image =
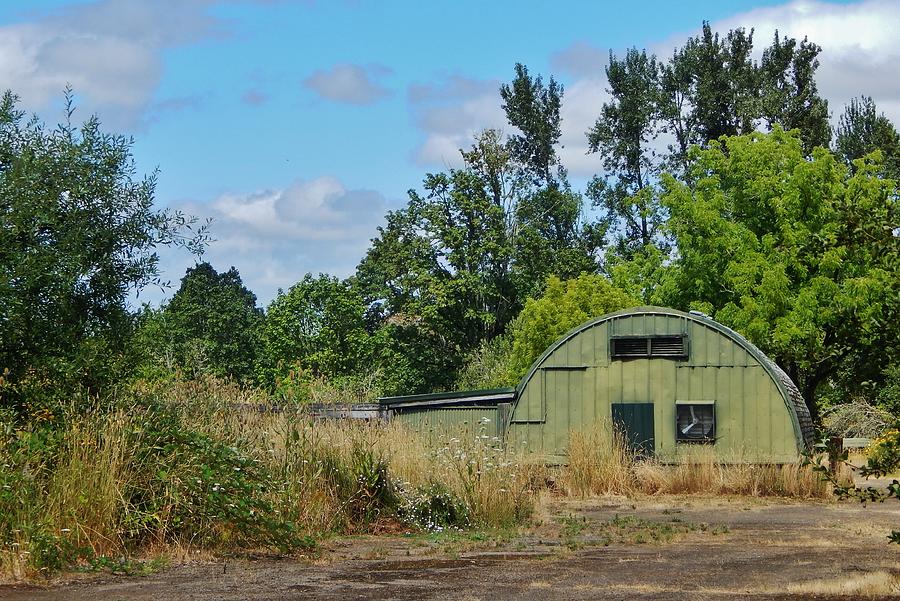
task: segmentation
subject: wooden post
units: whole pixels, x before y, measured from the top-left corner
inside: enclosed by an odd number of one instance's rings
[[[829,439],[828,449],[829,470],[833,477],[837,477],[838,467],[839,461],[841,457],[843,449],[843,438],[839,436],[834,436]]]

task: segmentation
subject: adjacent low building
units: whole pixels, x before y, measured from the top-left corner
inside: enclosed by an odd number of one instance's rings
[[[595,318],[566,333],[545,351],[515,388],[380,398],[380,403],[396,418],[428,436],[452,435],[464,431],[490,436],[544,455],[548,461],[565,462],[570,433],[602,424],[617,424],[634,450],[667,462],[677,462],[698,445],[708,445],[718,460],[769,463],[793,463],[812,444],[813,428],[808,410],[796,386],[774,362],[738,333],[704,315],[657,307],[636,307]]]

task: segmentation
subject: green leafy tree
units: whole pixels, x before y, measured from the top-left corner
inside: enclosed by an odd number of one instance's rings
[[[606,230],[619,228],[617,249],[619,254],[625,256],[654,242],[663,219],[653,185],[659,164],[656,154],[649,146],[658,134],[659,67],[656,58],[636,49],[630,49],[620,61],[612,52],[606,71],[611,99],[602,105],[600,117],[587,135],[590,151],[602,154],[607,178],[595,177],[589,185],[588,195],[602,211],[601,224]]]
[[[670,273],[673,279],[668,300],[674,306],[698,308],[740,331],[776,360],[798,384],[814,417],[817,413],[817,392],[822,383],[837,375],[842,365],[851,359],[879,373],[897,349],[900,310],[900,241],[896,234],[900,222],[893,182],[877,177],[881,166],[872,160],[861,161],[853,175],[833,154],[819,147],[807,158],[801,138],[777,128],[770,134],[757,133],[724,139],[696,152],[692,168],[693,188],[669,176],[664,179],[663,202],[671,214],[669,226],[680,253]]]
[[[60,385],[65,381],[97,389],[127,367],[128,342],[133,331],[133,318],[125,300],[148,285],[161,283],[156,249],[162,246],[182,246],[197,252],[205,242],[205,229],[190,230],[194,222],[180,213],[156,210],[152,202],[157,175],[136,177],[129,138],[102,132],[98,118],[92,117],[79,127],[72,123],[74,105],[71,91],[66,92],[66,122],[49,129],[36,118],[28,120],[17,106],[17,97],[8,91],[0,102],[0,369],[10,370],[5,377],[4,402],[20,402],[16,388],[29,373]]]
[[[561,133],[561,119],[560,112],[564,88],[552,78],[545,85],[540,75],[532,77],[524,65],[517,63],[515,67],[515,76],[511,84],[501,84],[500,91],[504,110],[511,125],[518,129],[518,133],[512,135],[509,140],[509,148],[513,158],[520,163],[535,185],[558,188],[565,174],[555,152]]]
[[[565,282],[555,277],[549,277],[543,297],[528,300],[521,313],[511,326],[512,347],[509,368],[511,381],[517,381],[526,374],[529,367],[550,345],[564,333],[591,318],[639,304],[635,298],[614,286],[603,276],[586,274]]]
[[[510,365],[512,350],[512,340],[510,335],[503,335],[484,342],[467,356],[465,364],[461,370],[455,388],[462,390],[471,390],[490,389],[514,386],[517,382],[516,378],[510,373]]]
[[[759,111],[757,104],[758,80],[756,67],[752,59],[753,33],[740,28],[730,31],[723,37],[712,30],[708,22],[704,22],[701,34],[688,40],[682,52],[674,54],[674,59],[684,61],[694,76],[689,94],[697,138],[686,140],[688,146],[679,146],[679,151],[683,152],[693,143],[705,143],[725,135],[736,135],[753,131]]]
[[[580,197],[565,189],[553,187],[536,188],[526,168],[514,158],[514,152],[497,131],[488,130],[479,135],[470,150],[461,152],[466,166],[443,173],[426,175],[422,192],[411,190],[407,207],[390,213],[357,271],[354,281],[378,310],[372,314],[383,329],[385,358],[379,362],[389,383],[385,388],[405,392],[451,388],[468,353],[504,332],[521,307],[524,297],[541,288],[547,273],[575,274],[596,269],[593,254],[578,223],[582,210]],[[549,219],[543,209],[551,201],[556,219]]]
[[[260,349],[259,330],[263,320],[263,312],[256,304],[256,296],[244,286],[238,271],[233,266],[226,272],[219,273],[206,261],[188,269],[176,293],[161,311],[148,313],[144,321],[141,339],[152,352],[153,363],[158,367],[180,369],[190,377],[204,373],[233,377],[242,381],[249,381],[254,375]]]
[[[348,282],[323,274],[316,277],[308,274],[285,293],[281,290],[268,307],[262,333],[264,359],[261,363],[261,379],[271,385],[276,385],[279,380],[290,377],[318,377],[330,378],[360,374],[372,368],[368,362],[371,353],[370,338],[365,319],[366,305],[358,291]]]
[[[405,365],[402,377],[398,372],[390,386],[409,386],[409,392],[450,386],[464,356],[483,341],[502,333],[521,306],[513,275],[516,230],[515,211],[519,178],[497,132],[487,131],[464,156],[468,166],[442,174],[430,174],[425,178],[423,195],[411,189],[408,207],[390,213],[357,271],[355,281],[371,303],[378,303],[377,321],[388,327],[383,335],[389,335],[390,365],[385,365],[386,373],[398,365]],[[406,355],[406,361],[397,361],[400,355]]]
[[[582,221],[583,197],[569,186],[566,171],[558,159],[557,150],[561,134],[561,105],[564,89],[552,78],[545,84],[541,76],[531,76],[524,65],[516,64],[513,82],[501,85],[500,92],[508,122],[518,131],[510,136],[506,145],[515,168],[521,175],[520,196],[515,208],[515,266],[517,287],[526,297],[539,294],[547,276],[552,273],[563,277],[574,277],[583,272],[595,272],[597,268],[597,250],[605,243],[605,229],[601,226],[585,226]]]
[[[900,136],[893,124],[883,113],[878,114],[874,101],[869,97],[863,96],[858,99],[854,98],[846,108],[835,131],[835,151],[845,162],[851,170],[855,170],[854,161],[878,150],[882,152],[884,176],[900,182]]]
[[[828,147],[831,137],[827,101],[818,94],[815,78],[815,72],[819,66],[818,55],[822,50],[819,46],[810,42],[805,38],[798,43],[794,38],[781,37],[776,30],[772,45],[764,50],[759,69],[761,77],[761,101],[762,115],[771,129],[777,124],[787,130],[798,129],[806,153],[810,155],[815,147]]]

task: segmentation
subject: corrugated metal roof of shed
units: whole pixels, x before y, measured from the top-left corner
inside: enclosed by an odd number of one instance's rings
[[[502,388],[466,391],[456,391],[436,393],[382,397],[378,399],[379,403],[391,407],[401,407],[459,405],[478,402],[484,404],[507,402],[514,400],[516,393],[516,388]]]

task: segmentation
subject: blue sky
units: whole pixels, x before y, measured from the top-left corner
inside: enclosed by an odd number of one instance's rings
[[[775,28],[798,37],[806,35],[824,47],[819,84],[836,116],[851,96],[868,93],[891,118],[900,118],[900,3],[886,0],[769,2],[729,0],[713,2],[416,2],[249,0],[99,0],[74,2],[44,0],[0,5],[0,80],[22,96],[23,105],[51,123],[59,120],[61,91],[67,82],[75,86],[81,118],[96,112],[108,129],[133,135],[139,171],[160,167],[157,203],[214,218],[215,241],[206,256],[220,271],[234,264],[263,303],[310,271],[350,275],[387,209],[403,206],[407,188],[418,186],[424,174],[455,164],[458,149],[481,127],[505,126],[496,87],[511,77],[515,62],[524,62],[533,73],[552,74],[565,84],[563,155],[576,184],[600,170],[601,157],[585,155],[584,135],[605,99],[603,67],[610,49],[617,52],[634,45],[666,55],[708,19],[721,32],[735,26],[756,27],[759,48],[767,42]],[[167,252],[163,260],[169,279],[178,280],[191,258]],[[145,297],[158,302],[166,295],[150,290]]]

